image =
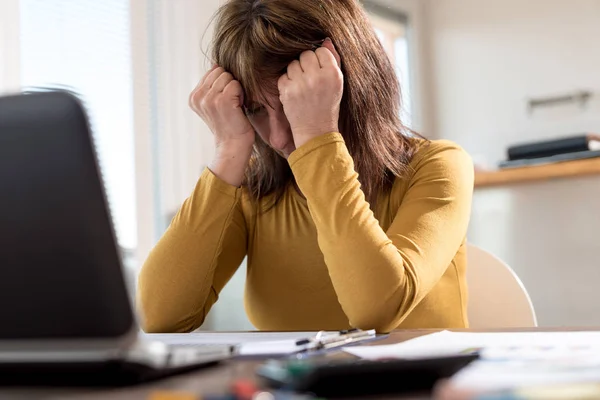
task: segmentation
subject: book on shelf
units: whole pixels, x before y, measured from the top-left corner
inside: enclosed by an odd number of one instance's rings
[[[600,150],[600,135],[594,134],[579,134],[569,137],[538,141],[514,145],[508,148],[508,161],[528,159],[549,157],[561,154]]]

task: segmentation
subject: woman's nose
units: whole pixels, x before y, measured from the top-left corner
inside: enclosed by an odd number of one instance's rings
[[[271,119],[270,134],[269,140],[270,144],[274,149],[281,150],[285,149],[293,138],[289,123],[283,112],[277,113],[282,115],[274,115],[274,118]]]

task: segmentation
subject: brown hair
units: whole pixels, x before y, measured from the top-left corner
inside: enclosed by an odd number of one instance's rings
[[[266,103],[265,93],[278,94],[276,83],[289,64],[304,51],[317,49],[326,37],[331,38],[341,58],[344,78],[344,93],[341,101],[339,127],[353,160],[366,198],[372,207],[380,194],[391,190],[395,178],[406,174],[416,143],[406,135],[409,131],[400,121],[400,88],[393,66],[374,32],[364,11],[357,0],[229,0],[217,13],[212,55],[213,61],[231,73],[242,84],[246,105],[256,98]],[[253,158],[246,174],[245,184],[256,200],[275,193],[273,206],[280,198],[293,177],[287,162],[257,137]]]

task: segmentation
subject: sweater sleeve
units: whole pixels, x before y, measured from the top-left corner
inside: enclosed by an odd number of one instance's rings
[[[235,272],[246,254],[247,248],[247,231],[240,200],[242,189],[231,186],[219,179],[207,167],[201,176],[191,196],[185,201],[168,228],[150,254],[141,270],[138,281],[137,304],[141,314],[141,325],[146,332],[190,332],[201,325],[210,309],[217,300],[219,293]]]
[[[433,151],[426,148],[412,164],[414,172],[396,215],[386,233],[380,226],[361,189],[352,159],[340,133],[330,133],[314,139],[298,149],[288,158],[299,188],[307,199],[309,209],[317,229],[319,246],[323,254],[338,299],[352,326],[386,332],[395,328],[429,292],[435,286],[450,264],[465,237],[469,220],[474,178],[473,164],[467,153],[449,142]]]

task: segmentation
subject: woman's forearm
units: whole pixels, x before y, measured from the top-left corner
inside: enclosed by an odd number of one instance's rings
[[[311,141],[291,155],[290,164],[300,189],[306,197],[312,218],[317,228],[319,245],[322,252],[339,301],[351,324],[360,328],[387,331],[396,327],[429,292],[445,272],[465,237],[469,218],[473,180],[473,168],[469,157],[461,149],[449,147],[418,165],[414,176],[391,225],[386,232],[382,229],[364,196],[350,157],[340,134],[329,134]]]
[[[193,330],[201,325],[206,315],[217,298],[217,294],[237,269],[246,253],[246,230],[239,200],[242,191],[222,181],[208,170],[205,169],[193,193],[184,203],[167,230],[150,254],[142,268],[139,278],[137,303],[142,317],[142,326],[146,332],[184,332]]]

